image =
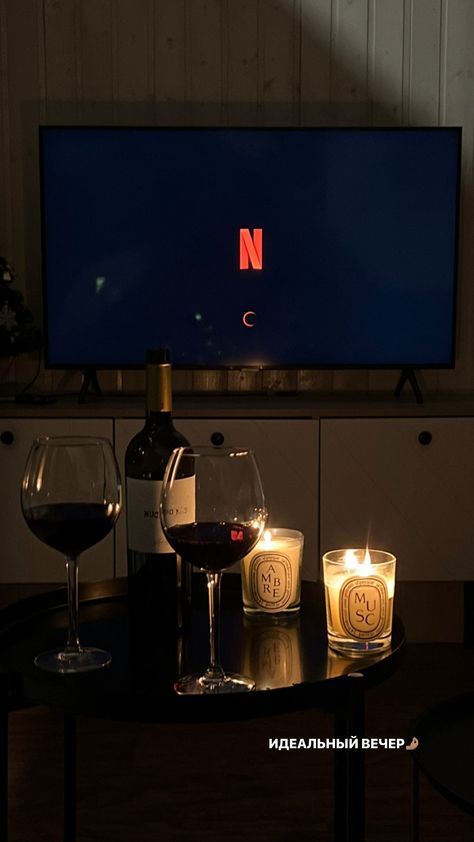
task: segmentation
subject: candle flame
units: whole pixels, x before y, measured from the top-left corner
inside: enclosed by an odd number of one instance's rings
[[[369,576],[372,572],[372,563],[370,553],[367,546],[363,560],[359,566],[359,574],[363,576]]]
[[[344,564],[346,569],[357,571],[357,575],[367,576],[371,574],[373,569],[370,553],[368,547],[366,547],[365,554],[362,560],[359,561],[357,555],[357,551],[353,549],[347,549],[344,554]]]
[[[263,536],[265,544],[270,544],[272,540],[271,530],[265,530],[264,532],[264,536]]]
[[[356,553],[353,549],[346,549],[344,556],[344,562],[346,569],[355,569],[358,564]]]

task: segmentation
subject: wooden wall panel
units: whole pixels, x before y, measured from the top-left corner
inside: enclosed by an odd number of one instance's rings
[[[474,385],[474,295],[471,290],[474,267],[473,223],[474,87],[474,3],[470,0],[133,0],[0,0],[0,253],[6,253],[17,269],[19,286],[38,319],[41,315],[38,190],[37,122],[212,124],[458,124],[464,126],[462,240],[457,371],[423,373],[423,379],[428,390],[470,390]],[[227,374],[179,372],[182,388],[228,388],[246,391],[281,384],[280,388],[375,391],[393,388],[397,375],[392,372],[355,372],[303,371],[296,373],[242,371]],[[54,378],[67,385],[73,382],[59,373]],[[118,382],[135,382],[129,373]]]
[[[117,84],[115,59],[116,39],[116,4],[111,0],[79,0],[79,24],[77,33],[79,58],[78,65],[78,83],[80,104],[79,117],[84,124],[102,124],[113,123],[115,119],[114,94]]]
[[[331,125],[333,121],[330,92],[331,86],[331,47],[332,5],[331,0],[302,0],[301,15],[301,45],[300,50],[301,58],[300,81],[300,109],[301,121],[303,125]]]
[[[46,83],[46,120],[50,123],[75,123],[78,118],[78,49],[79,45],[78,34],[78,4],[72,0],[60,4],[54,0],[44,0],[45,79]]]
[[[368,0],[358,0],[357,4],[350,0],[333,0],[333,18],[331,38],[331,100],[337,107],[337,123],[341,125],[365,125],[369,119],[368,92]]]
[[[187,39],[189,3],[184,0],[164,0],[158,3],[151,0],[154,18],[154,39],[153,43],[154,55],[154,84],[153,91],[156,121],[160,123],[174,125],[185,124],[189,122],[190,85],[188,61],[188,43]]]
[[[116,24],[114,30],[116,37],[114,51],[114,74],[115,80],[114,93],[115,119],[118,124],[146,125],[154,120],[154,68],[153,61],[154,39],[154,6],[147,0],[136,0],[132,3],[128,0],[116,0],[115,6]]]
[[[187,7],[186,71],[188,98],[191,105],[192,123],[198,125],[213,125],[222,123],[223,109],[223,5],[220,0],[191,0]]]
[[[411,125],[438,125],[440,113],[440,58],[441,36],[441,0],[411,0],[408,6],[410,28],[409,33],[409,40],[407,44],[410,66],[409,74],[408,103],[408,120]]]
[[[284,2],[273,0],[260,0],[259,7],[258,40],[259,64],[259,103],[260,119],[263,125],[291,125],[299,122],[300,21],[301,7],[299,0],[288,0]]]
[[[192,387],[194,392],[205,392],[214,391],[221,392],[226,390],[227,384],[227,371],[217,369],[215,370],[197,370],[192,373]]]
[[[251,125],[256,123],[258,119],[259,85],[258,15],[258,3],[254,0],[246,0],[236,3],[231,0],[226,0],[224,7],[223,48],[224,57],[223,74],[224,122],[231,125]]]
[[[443,83],[441,102],[441,123],[448,125],[464,125],[465,172],[472,177],[472,163],[474,120],[474,56],[473,45],[474,23],[474,5],[471,0],[444,0],[443,29],[444,34],[441,57],[441,68]]]
[[[376,125],[399,125],[402,120],[403,78],[404,0],[369,0],[368,57],[368,84],[371,112],[371,124]]]
[[[241,369],[243,370],[230,371],[228,372],[227,381],[227,390],[233,392],[240,392],[244,393],[261,391],[262,387],[262,378],[263,372],[249,369]]]

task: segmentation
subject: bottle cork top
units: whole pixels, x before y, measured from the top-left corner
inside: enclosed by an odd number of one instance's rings
[[[170,349],[167,347],[163,347],[159,348],[153,349],[148,349],[146,355],[146,364],[170,364],[171,360]]]

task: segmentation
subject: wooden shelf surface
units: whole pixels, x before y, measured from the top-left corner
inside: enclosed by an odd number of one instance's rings
[[[305,418],[314,419],[336,417],[361,418],[392,417],[453,417],[474,416],[474,398],[469,394],[453,394],[426,396],[423,404],[418,404],[408,395],[396,400],[390,392],[367,396],[359,394],[346,393],[339,395],[300,394],[293,395],[251,396],[245,394],[233,395],[210,395],[174,396],[173,409],[175,417],[214,418]],[[46,417],[93,418],[135,418],[144,416],[144,398],[140,396],[105,396],[101,398],[91,397],[83,404],[79,404],[76,395],[60,396],[55,403],[43,404],[28,404],[18,403],[13,400],[0,400],[0,418],[42,418]]]

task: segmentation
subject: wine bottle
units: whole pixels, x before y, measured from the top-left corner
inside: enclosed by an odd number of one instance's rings
[[[188,441],[175,429],[172,418],[171,367],[169,350],[164,348],[147,351],[146,366],[146,420],[143,429],[131,439],[125,454],[128,562],[129,612],[132,651],[140,654],[140,660],[153,660],[155,653],[163,641],[174,639],[184,625],[190,609],[191,566],[181,561],[166,540],[160,522],[159,504],[163,475],[170,455],[174,448],[188,445]],[[184,476],[177,479],[177,506],[187,521],[194,509],[194,476]]]

